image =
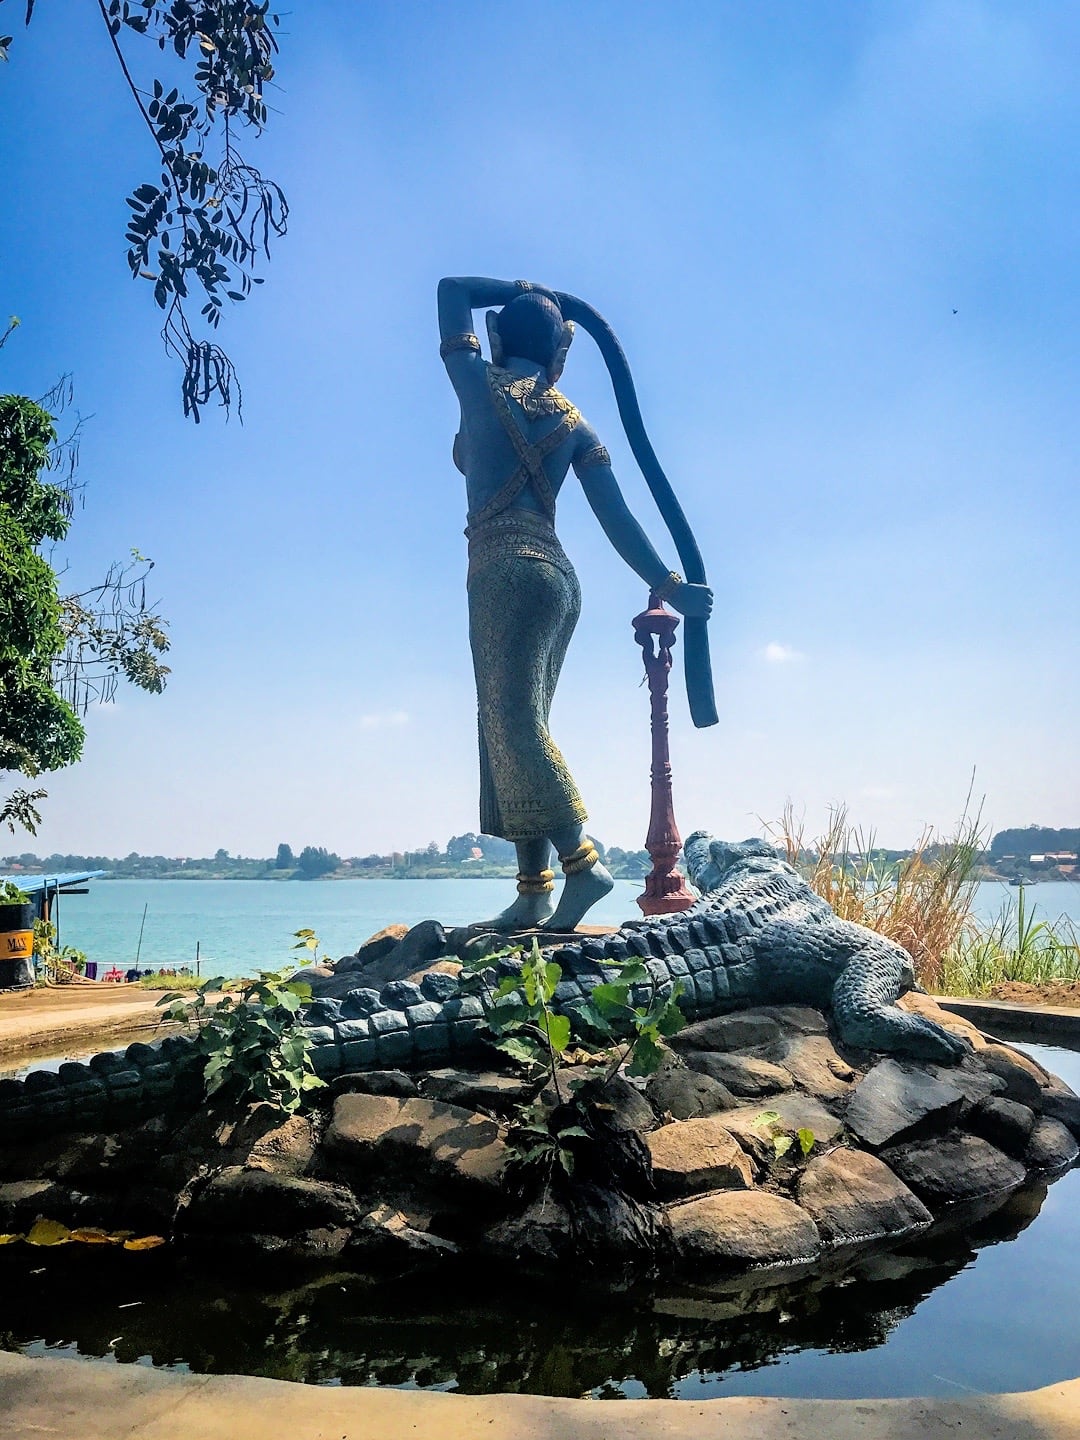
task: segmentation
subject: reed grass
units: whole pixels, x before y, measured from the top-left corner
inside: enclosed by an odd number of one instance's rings
[[[887,861],[876,848],[874,835],[850,824],[845,806],[832,809],[825,833],[807,844],[803,826],[788,804],[780,820],[765,827],[768,836],[840,917],[867,926],[900,944],[912,957],[918,982],[931,992],[973,996],[989,994],[995,987],[1012,981],[1035,985],[1080,982],[1080,938],[1074,925],[1065,917],[1053,922],[1040,917],[1020,886],[1016,901],[1009,899],[991,922],[980,921],[971,911],[986,837],[979,814],[966,807],[951,835],[941,837],[929,828],[921,834],[910,854],[897,861]]]

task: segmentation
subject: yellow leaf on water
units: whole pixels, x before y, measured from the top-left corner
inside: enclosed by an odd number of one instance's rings
[[[124,1240],[123,1244],[126,1250],[142,1251],[160,1247],[166,1243],[165,1238],[155,1235],[151,1235]]]
[[[71,1231],[67,1226],[57,1221],[42,1218],[37,1220],[26,1237],[27,1243],[40,1246],[52,1246],[67,1243],[71,1240]]]
[[[12,1244],[25,1239],[25,1235],[21,1234],[0,1234],[0,1245]]]
[[[88,1244],[114,1244],[119,1243],[116,1238],[103,1230],[91,1227],[85,1227],[72,1230],[70,1237],[72,1241]]]

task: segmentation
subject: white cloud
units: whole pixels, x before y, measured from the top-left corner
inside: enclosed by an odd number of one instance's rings
[[[371,713],[362,715],[359,720],[360,728],[364,730],[371,730],[402,727],[410,722],[410,715],[404,711],[398,710]]]
[[[778,642],[773,641],[767,644],[762,652],[763,658],[770,663],[782,664],[798,661],[805,659],[803,654],[792,647]]]

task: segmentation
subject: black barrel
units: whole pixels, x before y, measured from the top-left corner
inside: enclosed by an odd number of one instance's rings
[[[33,963],[33,933],[34,907],[32,903],[0,905],[0,990],[13,990],[29,988],[35,984],[35,975]]]

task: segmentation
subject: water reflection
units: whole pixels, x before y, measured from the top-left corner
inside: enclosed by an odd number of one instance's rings
[[[732,1378],[807,1352],[825,1358],[880,1348],[925,1299],[971,1263],[978,1249],[1014,1238],[1036,1218],[1047,1192],[1039,1187],[1021,1193],[988,1218],[956,1217],[963,1229],[943,1230],[901,1249],[837,1263],[826,1275],[739,1287],[574,1284],[558,1290],[518,1275],[510,1282],[465,1266],[454,1272],[380,1283],[338,1271],[284,1271],[272,1260],[231,1261],[215,1268],[157,1251],[135,1256],[69,1246],[54,1250],[0,1249],[0,1345],[33,1354],[54,1351],[214,1373],[240,1373],[316,1383],[435,1387],[471,1393],[505,1392],[612,1397],[630,1394],[655,1397],[732,1392]],[[831,1393],[826,1377],[818,1393]]]

